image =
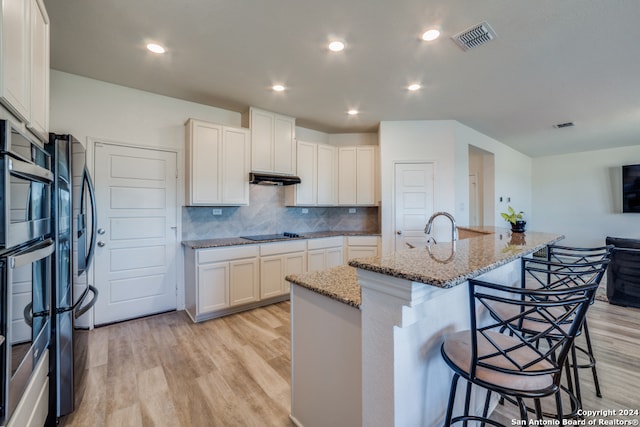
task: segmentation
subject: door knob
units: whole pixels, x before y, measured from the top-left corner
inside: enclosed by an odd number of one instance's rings
[[[103,235],[104,235],[106,231],[105,230],[104,228],[99,228],[97,231],[98,234]]]
[[[402,231],[400,230],[399,230],[395,233],[398,235],[402,235]]]
[[[99,247],[104,247],[106,245],[105,242],[101,241],[98,241],[97,244]]]

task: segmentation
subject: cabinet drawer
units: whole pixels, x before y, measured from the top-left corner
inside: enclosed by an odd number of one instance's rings
[[[292,241],[272,243],[268,243],[260,245],[260,255],[263,256],[284,254],[288,253],[295,252],[305,251],[307,247],[307,242],[304,240],[295,240],[297,241]]]
[[[348,236],[347,239],[347,246],[378,246],[378,236]]]
[[[244,245],[242,246],[229,247],[221,248],[199,249],[197,255],[197,263],[199,264],[244,258],[257,257],[259,253],[258,245]]]
[[[331,248],[332,247],[338,247],[343,246],[344,240],[342,236],[334,237],[312,239],[308,240],[308,250]]]

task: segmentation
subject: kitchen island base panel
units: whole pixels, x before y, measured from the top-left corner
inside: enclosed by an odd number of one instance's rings
[[[439,353],[445,334],[468,329],[470,324],[467,284],[445,289],[358,269],[358,277],[362,290],[362,353],[368,356],[362,359],[363,391],[363,426],[437,426],[442,424],[447,404],[452,374]],[[518,259],[481,275],[479,278],[497,283],[515,285],[520,276],[520,260]],[[483,390],[473,390],[472,406],[481,413],[486,395]],[[457,393],[463,393],[466,387],[461,381]],[[460,413],[462,408],[455,407],[454,413]],[[465,399],[455,399],[459,403]]]
[[[292,387],[291,419],[297,426],[310,427],[341,426],[362,426],[362,388],[361,313],[359,309],[322,295],[292,283],[291,289]]]

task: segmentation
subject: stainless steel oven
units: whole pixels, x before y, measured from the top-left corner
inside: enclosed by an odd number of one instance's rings
[[[0,315],[1,334],[3,339],[0,349],[2,356],[2,375],[0,411],[1,426],[10,418],[25,390],[38,361],[49,344],[50,338],[52,256],[56,246],[51,238],[30,243],[5,252],[0,257],[0,273],[2,309]]]
[[[51,192],[53,177],[51,170],[50,156],[39,143],[27,137],[16,129],[6,120],[0,120],[0,200],[2,208],[0,210],[0,248],[11,248],[29,241],[43,238],[51,232]]]
[[[38,361],[46,350],[50,342],[52,266],[55,243],[52,237],[52,202],[53,174],[51,170],[51,157],[42,143],[22,133],[8,121],[0,119],[0,343],[0,426],[4,424],[11,416],[23,395]]]

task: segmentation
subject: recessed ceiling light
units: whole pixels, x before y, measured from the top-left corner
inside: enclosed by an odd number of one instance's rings
[[[348,114],[353,116],[354,115],[360,114],[358,113],[360,112],[356,109],[350,109],[349,111],[348,109]]]
[[[277,84],[272,86],[272,89],[277,92],[281,92],[285,90],[285,87],[283,85]]]
[[[165,53],[166,49],[162,46],[154,43],[150,43],[146,46],[149,51],[160,54]]]
[[[436,29],[432,29],[427,31],[422,35],[422,40],[427,41],[432,41],[436,39],[440,36],[440,32]]]
[[[416,83],[408,86],[407,89],[410,91],[416,91],[420,89],[421,87],[421,85]]]
[[[328,46],[329,50],[333,51],[334,52],[339,52],[343,50],[344,50],[345,46],[343,42],[341,41],[331,41]]]

